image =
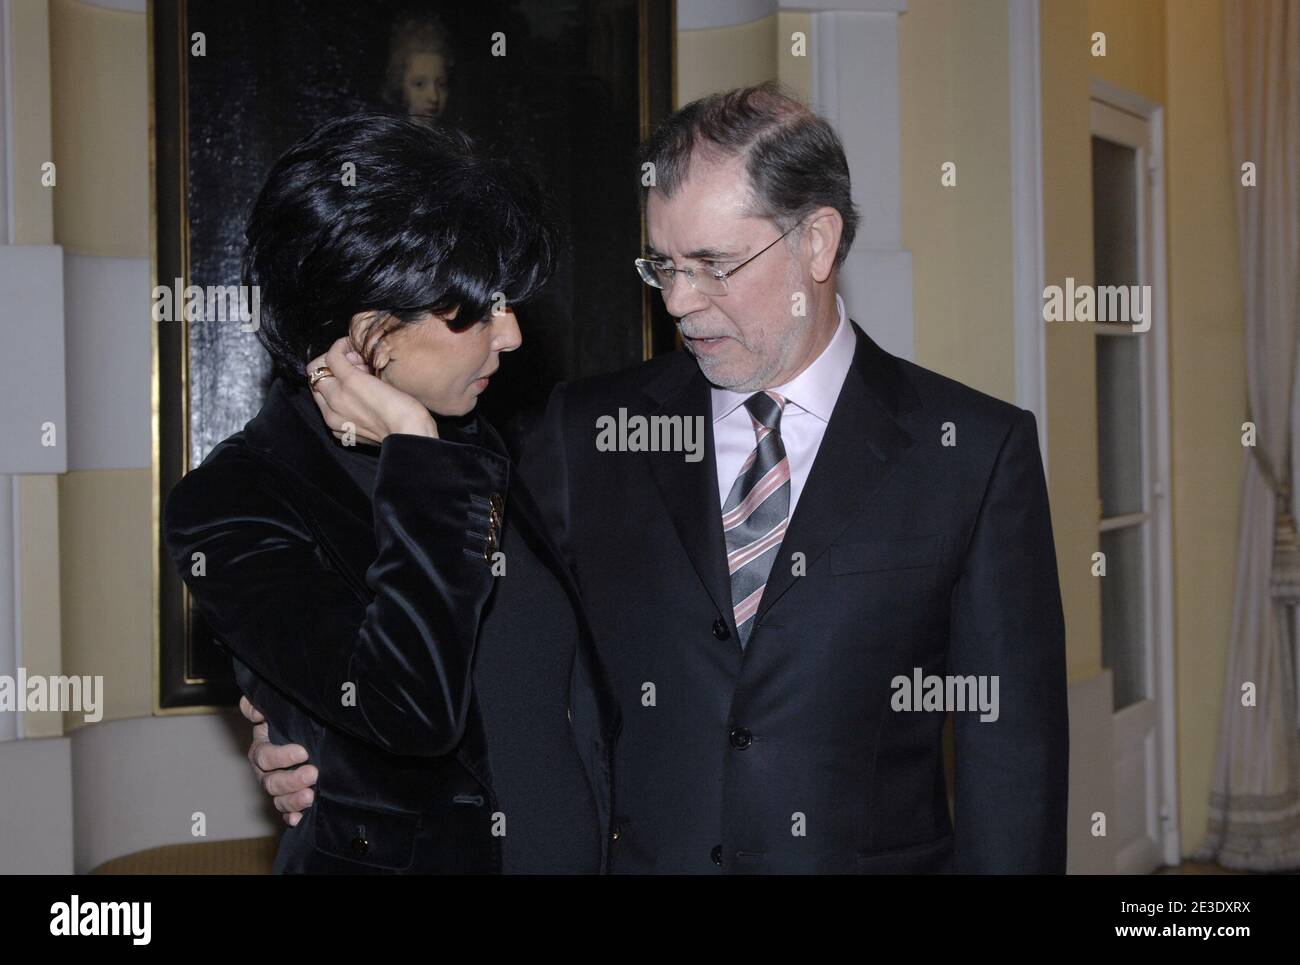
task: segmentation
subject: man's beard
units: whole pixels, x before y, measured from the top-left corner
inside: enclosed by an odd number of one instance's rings
[[[772,380],[783,369],[785,360],[791,355],[791,347],[803,329],[794,324],[784,332],[776,351],[758,370],[751,373],[740,373],[730,378],[718,371],[727,365],[723,360],[697,354],[688,348],[706,379],[714,386],[737,392],[753,392],[773,387],[777,384]]]

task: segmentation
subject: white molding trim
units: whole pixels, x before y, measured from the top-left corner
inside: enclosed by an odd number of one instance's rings
[[[0,868],[4,875],[71,875],[74,870],[74,838],[71,743],[66,737],[53,737],[36,740],[0,742],[0,773],[21,778],[0,781]]]
[[[1097,77],[1091,77],[1090,82],[1090,98],[1103,102],[1112,107],[1146,120],[1154,120],[1155,114],[1163,109],[1160,105],[1136,93]]]
[[[901,112],[898,83],[898,17],[893,14],[863,14],[847,12],[826,12],[813,15],[812,108],[833,126],[843,143],[852,176],[852,198],[862,215],[854,247],[901,250]]]
[[[1045,476],[1048,472],[1045,322],[1042,318],[1042,295],[1045,283],[1043,214],[1040,41],[1039,0],[1008,0],[1011,146],[1012,268],[1016,391],[1017,405],[1035,413]]]
[[[1161,655],[1160,691],[1161,717],[1159,724],[1165,753],[1160,766],[1165,801],[1170,810],[1165,821],[1162,845],[1166,864],[1177,865],[1181,859],[1180,818],[1178,810],[1179,790],[1177,771],[1177,714],[1174,654],[1176,650],[1172,579],[1174,572],[1172,541],[1172,472],[1170,418],[1169,330],[1168,305],[1165,172],[1164,155],[1164,108],[1154,105],[1149,114],[1151,148],[1150,169],[1153,173],[1150,183],[1153,228],[1152,245],[1162,256],[1153,260],[1151,281],[1154,305],[1152,322],[1155,359],[1155,396],[1164,401],[1165,417],[1157,422],[1155,456],[1160,492],[1156,514],[1161,535],[1157,548],[1160,570],[1169,585],[1162,588],[1158,618],[1161,636],[1165,643]]]
[[[19,541],[18,481],[16,476],[0,476],[0,614],[5,615],[0,630],[0,674],[15,675],[21,662],[21,609]],[[11,25],[11,0],[0,0],[0,244],[12,244],[16,233],[14,216],[13,167],[12,83],[9,74],[12,59],[10,49]],[[21,714],[0,714],[0,742],[15,739],[22,734]]]
[[[9,71],[12,63],[11,40],[11,0],[0,0],[0,124],[3,136],[0,140],[4,149],[0,152],[0,229],[3,233],[0,243],[11,244],[15,242],[16,232],[14,174],[13,86]]]
[[[1066,875],[1113,874],[1115,869],[1114,836],[1094,837],[1091,833],[1091,821],[1079,818],[1100,811],[1112,815],[1115,806],[1113,676],[1109,669],[1101,669],[1095,675],[1068,682],[1068,713],[1070,728],[1068,813],[1073,817],[1068,822]]]
[[[902,13],[907,11],[907,0],[779,0],[778,6],[782,10],[820,13],[825,12],[892,13]]]
[[[833,11],[812,14],[812,105],[839,133],[852,174],[852,197],[861,217],[855,242],[838,274],[838,288],[854,321],[887,351],[909,360],[915,358],[911,254],[902,249],[900,193],[901,139],[898,69],[898,14],[892,9],[883,12]]]
[[[1176,865],[1182,860],[1177,761],[1177,716],[1175,662],[1176,647],[1172,581],[1173,577],[1172,523],[1169,344],[1164,129],[1164,107],[1140,95],[1097,78],[1091,78],[1091,99],[1147,121],[1149,145],[1145,185],[1151,216],[1149,280],[1152,290],[1153,312],[1149,334],[1153,365],[1153,393],[1161,418],[1154,418],[1154,458],[1156,479],[1150,482],[1156,493],[1154,553],[1156,565],[1153,569],[1162,583],[1156,588],[1157,612],[1153,615],[1158,639],[1154,660],[1159,716],[1156,724],[1161,748],[1159,770],[1161,793],[1166,810],[1162,816],[1161,852],[1165,864]]]

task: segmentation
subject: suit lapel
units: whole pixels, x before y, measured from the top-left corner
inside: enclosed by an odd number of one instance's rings
[[[687,357],[645,389],[656,404],[649,414],[679,415],[686,417],[702,416],[705,428],[705,442],[702,459],[689,463],[681,452],[649,452],[644,454],[650,463],[653,475],[678,535],[695,570],[716,607],[725,617],[735,637],[725,543],[721,522],[712,418],[710,387],[694,360]]]
[[[830,543],[847,527],[916,442],[895,420],[895,416],[920,404],[896,361],[854,325],[856,343],[854,357],[769,578],[757,614],[758,621],[798,578],[793,572],[792,553],[801,552],[808,567],[825,552]]]

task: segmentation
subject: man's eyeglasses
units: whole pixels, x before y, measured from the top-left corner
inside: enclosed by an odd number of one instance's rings
[[[787,236],[797,225],[790,228],[771,243],[740,264],[728,270],[680,268],[646,258],[636,258],[635,264],[641,279],[648,285],[665,291],[671,289],[675,276],[681,273],[696,290],[707,295],[718,296],[726,295],[728,291],[728,279],[746,265],[752,262]]]

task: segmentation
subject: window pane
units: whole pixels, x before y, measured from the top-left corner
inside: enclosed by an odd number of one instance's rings
[[[1138,336],[1098,335],[1096,340],[1098,455],[1099,490],[1104,518],[1143,510],[1142,391],[1141,346]]]
[[[1100,546],[1106,560],[1106,575],[1101,578],[1101,601],[1103,665],[1113,671],[1114,710],[1119,710],[1149,696],[1146,670],[1147,654],[1145,618],[1144,535],[1146,523],[1100,533]]]
[[[1135,149],[1099,138],[1092,137],[1092,154],[1094,251],[1095,283],[1099,285],[1139,285],[1136,182],[1137,170],[1137,153]]]

